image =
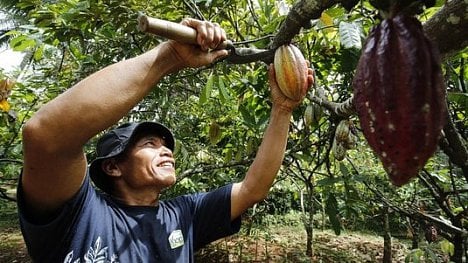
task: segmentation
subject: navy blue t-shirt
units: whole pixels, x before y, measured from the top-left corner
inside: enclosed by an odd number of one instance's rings
[[[73,199],[68,202],[53,221],[44,225],[38,225],[29,220],[23,204],[21,186],[19,187],[18,196],[21,228],[30,255],[34,262],[118,262],[125,263],[148,262],[193,262],[195,250],[215,240],[238,232],[240,227],[240,219],[230,220],[231,185],[225,186],[211,192],[187,195],[164,201],[160,201],[158,206],[128,206],[117,202],[108,196],[97,191],[91,184],[88,175],[83,185]]]

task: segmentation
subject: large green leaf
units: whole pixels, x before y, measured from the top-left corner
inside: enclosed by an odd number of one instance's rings
[[[247,105],[245,104],[241,104],[238,108],[238,109],[241,114],[243,118],[244,123],[249,127],[255,127],[256,125],[256,121],[255,117],[251,111],[251,110],[246,107]]]
[[[339,219],[338,203],[334,194],[333,193],[329,193],[327,200],[326,198],[325,210],[327,214],[331,224],[331,226],[334,231],[336,235],[340,235],[342,227],[341,224],[340,217]]]
[[[231,100],[231,95],[230,97],[229,91],[225,84],[223,76],[219,76],[218,79],[218,85],[220,98],[223,103],[225,103]]]
[[[337,183],[338,182],[342,181],[342,178],[340,177],[324,177],[324,178],[317,181],[317,186],[331,186]]]
[[[213,86],[215,77],[213,73],[211,73],[208,78],[207,82],[206,83],[202,89],[200,94],[199,101],[200,105],[204,105],[211,96],[211,93],[213,89]]]
[[[448,96],[449,101],[456,103],[465,111],[468,111],[468,94],[466,93],[454,92],[450,92],[449,91]]]
[[[25,51],[26,49],[30,49],[34,47],[36,45],[36,41],[26,35],[21,35],[19,36],[14,38],[10,40],[10,47],[15,51],[22,52],[20,51]]]
[[[339,31],[340,41],[342,46],[347,49],[351,49],[352,48],[360,50],[362,46],[361,39],[361,29],[359,25],[359,24],[353,22],[349,23],[350,22],[341,21],[339,24]]]

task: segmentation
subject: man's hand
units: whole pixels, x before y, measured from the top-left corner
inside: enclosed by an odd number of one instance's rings
[[[228,50],[210,50],[215,48],[221,43],[226,40],[226,32],[216,23],[207,22],[189,18],[185,18],[180,24],[194,28],[197,32],[197,39],[198,45],[192,45],[179,43],[175,41],[169,41],[166,43],[169,50],[178,61],[182,68],[187,67],[197,68],[212,63],[218,59],[228,55]]]
[[[308,89],[312,86],[314,82],[313,71],[311,68],[308,68],[308,78],[307,76],[308,85],[302,90],[301,94],[301,98],[298,100],[293,100],[285,96],[281,91],[277,83],[273,63],[269,67],[269,83],[271,91],[271,97],[273,105],[289,111],[293,111],[297,106],[301,104],[306,94]],[[309,66],[311,62],[307,61],[307,65]]]

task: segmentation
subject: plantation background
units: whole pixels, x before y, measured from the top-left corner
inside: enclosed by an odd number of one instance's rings
[[[164,193],[163,198],[211,189],[241,179],[252,161],[268,120],[270,106],[266,72],[274,48],[291,41],[299,47],[316,70],[316,83],[301,106],[294,112],[285,160],[269,197],[244,215],[244,225],[240,235],[219,242],[200,253],[200,257],[213,255],[233,261],[288,261],[325,260],[332,248],[352,248],[340,251],[349,256],[359,247],[373,247],[357,254],[367,256],[369,262],[385,261],[383,255],[394,246],[393,261],[428,262],[466,262],[468,235],[468,189],[467,112],[468,106],[467,79],[468,3],[462,0],[436,1],[433,7],[421,9],[417,17],[423,22],[425,33],[440,48],[449,109],[448,121],[436,152],[416,179],[399,189],[391,184],[377,157],[373,154],[360,130],[359,121],[352,107],[352,78],[366,37],[370,29],[380,21],[381,12],[375,7],[387,1],[318,0],[286,1],[225,0],[143,1],[15,0],[1,0],[0,41],[2,47],[22,52],[25,58],[16,71],[0,71],[3,88],[7,80],[14,81],[6,103],[0,102],[0,229],[3,242],[0,254],[21,260],[24,252],[16,223],[15,188],[22,165],[21,126],[39,107],[88,75],[112,63],[138,55],[165,40],[137,31],[137,18],[139,11],[154,17],[178,22],[185,17],[211,20],[220,24],[237,48],[261,49],[269,52],[224,60],[202,69],[188,70],[167,77],[155,87],[152,93],[129,113],[123,121],[160,120],[174,130],[177,141],[176,150],[178,181],[174,187]],[[353,123],[352,134],[357,137],[355,147],[340,154],[334,146],[336,128],[343,119]],[[306,121],[305,114],[313,106],[316,118],[312,122]],[[93,159],[94,138],[86,147],[88,158]],[[376,251],[381,252],[380,256],[371,256]],[[378,239],[379,247],[372,245]]]

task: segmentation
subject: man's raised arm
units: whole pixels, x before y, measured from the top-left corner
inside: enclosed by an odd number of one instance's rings
[[[293,110],[302,102],[307,90],[313,84],[313,70],[308,68],[308,85],[301,93],[301,98],[298,100],[292,100],[286,97],[280,90],[276,81],[273,65],[269,67],[269,80],[271,91],[272,107],[268,126],[264,134],[262,142],[258,150],[255,158],[248,170],[244,180],[233,185],[231,196],[231,219],[234,219],[241,215],[244,211],[258,202],[262,201],[267,195],[275,179],[284,158],[286,147],[290,121]]]
[[[187,19],[183,23],[196,29],[198,33],[197,39],[200,46],[183,45],[172,41],[165,42],[153,49],[139,56],[109,66],[93,74],[80,82],[42,107],[23,127],[24,166],[21,184],[23,189],[22,193],[29,212],[41,218],[49,217],[77,192],[83,181],[86,173],[87,163],[83,149],[84,144],[93,136],[115,123],[124,116],[166,75],[186,67],[198,67],[212,63],[215,59],[228,55],[226,50],[207,52],[208,48],[213,48],[226,39],[224,31],[218,28],[214,24],[191,19]]]

